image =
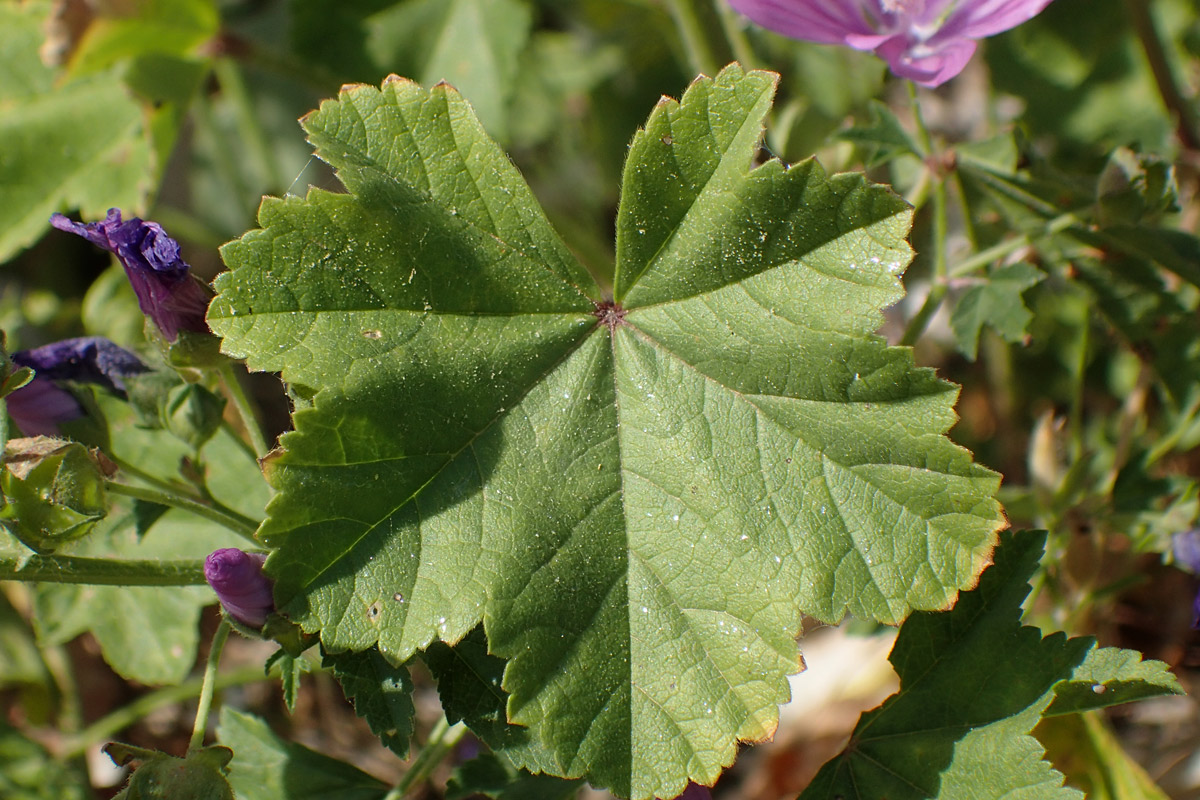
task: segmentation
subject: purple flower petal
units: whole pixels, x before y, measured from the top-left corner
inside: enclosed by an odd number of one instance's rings
[[[70,392],[54,383],[64,380],[95,384],[124,397],[125,389],[123,379],[148,370],[136,355],[101,337],[83,337],[60,341],[39,347],[13,353],[10,358],[15,364],[33,369],[36,373],[34,379],[5,398],[6,409],[25,436],[59,436],[59,424],[84,416],[84,408]]]
[[[181,258],[179,244],[166,234],[157,223],[144,221],[136,217],[122,221],[120,209],[110,209],[105,220],[93,223],[76,223],[61,214],[52,215],[50,224],[61,230],[74,233],[115,254],[122,264],[138,298],[140,308],[156,325],[168,341],[176,341],[180,330],[209,333],[205,317],[210,298],[208,291],[190,275],[190,266]]]
[[[793,38],[820,43],[839,43],[862,51],[873,51],[887,62],[894,73],[926,86],[937,86],[960,73],[975,52],[975,40],[999,33],[1026,21],[1042,11],[1052,0],[729,0],[732,7],[760,25]]]
[[[6,410],[24,436],[58,436],[62,433],[58,425],[84,416],[85,410],[70,392],[56,385],[49,379],[34,377],[29,383],[4,398]]]
[[[233,548],[216,550],[208,556],[205,562],[205,577],[226,610],[234,619],[252,628],[261,628],[267,618],[275,609],[271,581],[261,571],[266,556]]]

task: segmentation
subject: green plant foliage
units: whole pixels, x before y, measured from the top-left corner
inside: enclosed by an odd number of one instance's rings
[[[566,800],[576,795],[582,787],[582,782],[561,779],[546,775],[534,775],[514,769],[492,753],[485,753],[458,766],[447,783],[446,800],[461,800],[481,795],[499,800]]]
[[[85,774],[75,767],[65,767],[55,763],[42,746],[24,736],[6,724],[0,724],[0,795],[7,800],[87,800],[93,797]]]
[[[221,710],[217,739],[234,750],[235,756],[230,764],[229,781],[240,800],[321,800],[335,797],[339,800],[377,800],[387,795],[388,787],[353,766],[278,737],[262,719],[226,707]]]
[[[969,286],[959,298],[952,312],[950,321],[959,350],[971,360],[977,357],[979,335],[984,325],[989,326],[1008,342],[1019,343],[1026,334],[1032,315],[1020,297],[1026,290],[1043,280],[1044,274],[1031,265],[1016,263],[994,269],[976,285]]]
[[[323,666],[330,667],[341,685],[347,699],[353,702],[357,714],[366,720],[370,728],[386,746],[402,758],[407,756],[413,728],[412,682],[406,667],[392,665],[375,648],[361,652],[347,652],[324,655]]]
[[[389,80],[381,90],[353,86],[303,121],[319,155],[334,166],[349,192],[265,201],[257,230],[222,250],[228,265],[208,319],[229,353],[317,394],[266,469],[277,495],[259,535],[276,550],[267,564],[281,608],[333,651],[378,648],[397,663],[438,639],[454,643],[482,621],[492,652],[506,660],[507,717],[552,757],[554,771],[641,797],[679,792],[689,778],[710,782],[734,758],[736,741],[768,737],[799,661],[794,641],[802,612],[830,621],[849,613],[895,623],[914,609],[942,608],[976,579],[1000,522],[995,477],[941,435],[952,424],[955,389],[873,335],[882,308],[902,296],[897,276],[907,262],[908,208],[896,196],[855,176],[828,177],[815,162],[750,168],[773,92],[773,76],[732,67],[659,105],[629,151],[618,218],[613,297],[608,297],[565,249],[519,176],[452,89]]]
[[[825,765],[801,798],[887,798],[894,800],[909,798],[1081,798],[1076,790],[1062,788],[1062,777],[1041,759],[1042,747],[1029,733],[1044,714],[1066,713],[1181,691],[1163,663],[1141,662],[1138,654],[1113,648],[1096,649],[1090,637],[1068,638],[1060,632],[1043,637],[1037,628],[1020,625],[1021,605],[1045,545],[1045,534],[1009,533],[1002,535],[993,565],[984,573],[976,590],[961,595],[953,610],[942,614],[916,613],[902,627],[890,657],[902,683],[899,692],[861,718],[843,755]]]

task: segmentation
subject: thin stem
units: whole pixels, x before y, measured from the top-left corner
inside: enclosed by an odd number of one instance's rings
[[[736,60],[746,68],[751,69],[759,67],[757,58],[746,34],[740,15],[724,0],[715,0],[725,37]]]
[[[400,782],[385,796],[384,800],[398,800],[414,787],[420,785],[444,759],[466,732],[466,727],[461,721],[451,726],[443,716],[431,732],[424,747]]]
[[[223,617],[212,639],[207,660],[198,702],[196,716],[192,734],[188,748],[189,752],[202,747],[212,702],[221,654],[231,629],[231,624]]]
[[[97,720],[74,736],[65,741],[59,755],[66,760],[81,755],[94,745],[110,739],[118,733],[163,706],[186,701],[199,696],[203,688],[204,676],[197,676],[175,686],[166,687],[145,695]],[[214,691],[260,681],[266,677],[261,666],[250,666],[217,677],[214,682]]]
[[[698,73],[712,76],[716,75],[718,64],[706,36],[703,24],[698,15],[694,0],[667,0],[667,6],[678,30],[691,68]]]
[[[935,283],[931,287],[923,305],[909,322],[898,344],[902,346],[913,346],[923,333],[934,315],[940,307],[947,293],[947,285],[943,283]]]
[[[1153,17],[1148,0],[1125,0],[1125,5],[1133,26],[1141,43],[1165,106],[1177,116],[1177,135],[1186,148],[1193,150],[1200,149],[1200,124],[1193,101],[1185,96],[1168,56],[1161,32]]]
[[[225,527],[257,545],[258,541],[253,537],[258,526],[257,522],[214,501],[214,505],[205,505],[178,495],[112,481],[106,481],[106,489],[112,493],[180,509],[209,520]]]
[[[223,57],[215,59],[214,70],[222,90],[227,96],[235,111],[239,134],[252,151],[255,162],[262,164],[269,185],[275,191],[283,191],[281,172],[277,155],[263,129],[258,116],[255,112],[254,103],[238,63],[231,58]]]
[[[0,558],[0,580],[124,586],[188,586],[205,584],[203,561],[196,559],[164,560],[107,559],[76,556],[47,555],[43,556],[34,555],[27,558],[13,557]]]
[[[1084,449],[1083,434],[1084,426],[1083,422],[1085,394],[1085,379],[1090,333],[1090,314],[1086,313],[1080,326],[1078,346],[1079,350],[1075,368],[1074,383],[1069,422],[1069,437],[1072,463],[1076,463],[1083,455]]]
[[[947,293],[946,241],[948,228],[947,209],[947,192],[944,177],[931,162],[934,157],[932,138],[923,118],[915,84],[908,80],[907,86],[915,121],[918,143],[922,150],[932,187],[933,207],[933,234],[931,240],[933,267],[930,291],[922,307],[906,328],[900,343],[909,346],[915,344],[941,305]]]
[[[226,364],[221,369],[221,377],[233,402],[235,409],[241,418],[253,445],[254,452],[260,458],[264,457],[270,449],[258,419],[238,376],[231,364]]]
[[[965,259],[948,272],[950,277],[960,277],[974,272],[1024,247],[1028,246],[1038,239],[1057,234],[1079,223],[1079,217],[1074,212],[1067,212],[1047,222],[1036,236],[1022,235],[1010,238],[978,252]]]
[[[200,500],[199,496],[192,493],[191,487],[179,482],[168,481],[151,474],[117,456],[113,455],[109,458],[118,466],[121,471],[139,480],[168,492],[184,494],[195,500]]]
[[[192,110],[198,127],[206,132],[211,137],[213,154],[216,172],[229,186],[242,214],[248,219],[253,219],[255,210],[248,202],[250,191],[242,176],[242,170],[230,154],[235,151],[233,144],[216,120],[212,106],[212,100],[202,91],[192,104]]]

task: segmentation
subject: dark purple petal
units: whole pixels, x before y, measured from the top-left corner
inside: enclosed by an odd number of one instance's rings
[[[267,618],[275,609],[271,581],[261,571],[266,556],[233,548],[216,550],[208,556],[205,562],[205,577],[226,610],[234,619],[250,627],[261,628]]]
[[[136,217],[122,221],[120,209],[110,209],[105,220],[93,223],[76,223],[61,214],[53,214],[50,224],[61,230],[74,233],[115,254],[122,264],[138,298],[140,308],[156,325],[168,341],[174,341],[181,330],[202,333],[209,333],[205,317],[210,297],[207,289],[190,275],[190,266],[181,258],[179,244],[166,234],[157,223],[144,221]]]
[[[711,790],[707,787],[694,783],[689,783],[687,787],[681,794],[677,796],[676,800],[712,800]]]
[[[1200,630],[1200,592],[1198,592],[1193,604],[1193,615],[1192,628],[1195,629]]]
[[[123,394],[125,389],[123,379],[147,371],[148,367],[133,353],[102,337],[80,337],[52,343],[40,347],[13,353],[11,359],[15,364],[33,369],[39,378],[51,380],[68,380],[97,384],[115,393]]]
[[[28,383],[4,398],[6,409],[24,436],[60,436],[59,424],[84,416],[85,412],[82,406],[70,392],[58,386],[48,379],[36,376]]]
[[[85,410],[76,398],[67,390],[57,385],[56,381],[71,381],[96,384],[123,397],[125,389],[124,379],[148,369],[134,354],[101,337],[81,337],[62,341],[13,353],[10,357],[15,364],[35,370],[36,375],[30,382],[5,398],[6,409],[25,436],[59,436],[59,424],[84,416]]]

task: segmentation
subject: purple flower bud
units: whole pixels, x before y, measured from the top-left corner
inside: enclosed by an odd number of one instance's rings
[[[105,220],[93,223],[76,223],[60,213],[52,215],[50,224],[61,230],[74,233],[115,254],[122,264],[138,298],[140,308],[156,325],[168,341],[175,342],[180,330],[206,334],[210,332],[204,317],[211,297],[209,290],[190,275],[190,266],[181,259],[179,244],[166,234],[157,223],[144,221],[135,217],[122,222],[120,209],[110,209]]]
[[[974,53],[977,39],[988,37],[1017,26],[1041,12],[1052,0],[730,0],[731,7],[762,26],[792,38],[819,43],[841,44],[863,51],[872,51],[887,62],[895,74],[929,87],[938,86],[961,72]]]
[[[1172,553],[1176,564],[1181,568],[1196,574],[1200,574],[1200,528],[1193,528],[1174,534],[1172,541]],[[1192,627],[1200,630],[1200,593],[1198,593],[1193,604],[1193,616]]]
[[[271,581],[262,572],[265,555],[250,553],[234,548],[226,548],[215,551],[208,556],[205,562],[205,577],[225,609],[234,619],[249,627],[261,628],[269,615],[275,609]]]
[[[681,794],[677,796],[676,800],[712,800],[711,790],[707,787],[691,782]]]
[[[101,337],[83,337],[60,341],[36,348],[13,353],[11,359],[15,364],[33,369],[36,373],[34,379],[5,398],[7,411],[25,436],[58,436],[60,424],[84,416],[84,408],[70,392],[58,385],[56,381],[71,381],[96,384],[123,397],[126,391],[123,379],[148,370],[136,355]]]

